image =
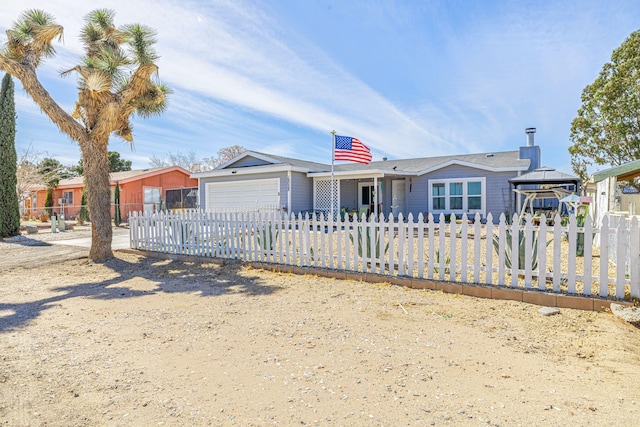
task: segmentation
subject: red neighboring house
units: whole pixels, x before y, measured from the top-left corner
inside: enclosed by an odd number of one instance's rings
[[[162,209],[196,208],[197,204],[198,180],[190,177],[191,173],[187,170],[177,166],[155,168],[110,173],[112,216],[114,211],[114,198],[116,182],[120,188],[120,209],[124,222],[128,217],[128,213],[134,211],[156,211]],[[80,211],[82,194],[84,186],[83,177],[61,179],[53,194],[54,203],[53,210],[57,215],[63,213],[66,219],[74,219]],[[25,216],[38,217],[43,210],[47,191],[44,187],[33,192],[30,199],[25,202]]]

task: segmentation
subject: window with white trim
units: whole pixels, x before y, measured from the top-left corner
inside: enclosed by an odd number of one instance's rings
[[[429,200],[430,210],[434,215],[439,213],[474,214],[477,212],[484,216],[486,209],[486,178],[482,177],[476,178],[452,179],[439,179],[429,180]]]
[[[64,204],[71,205],[73,205],[73,191],[63,191],[62,193],[62,197],[64,200]]]

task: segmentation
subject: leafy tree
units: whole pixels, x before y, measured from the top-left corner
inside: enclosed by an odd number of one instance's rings
[[[111,151],[108,152],[110,173],[111,172],[131,171],[132,161],[123,159],[122,160],[118,152]]]
[[[123,159],[120,157],[120,153],[113,151],[108,151],[109,164],[109,168],[110,172],[131,171],[132,161]],[[82,159],[80,159],[77,165],[71,168],[78,176],[84,175],[84,165]]]
[[[57,159],[47,157],[42,159],[38,165],[38,170],[47,189],[55,189],[61,179],[66,179],[74,176],[68,167],[61,164]]]
[[[92,244],[89,255],[92,261],[102,261],[113,257],[111,248],[112,234],[110,208],[110,196],[108,142],[112,133],[128,142],[133,141],[130,117],[135,113],[143,118],[162,113],[166,106],[166,95],[171,91],[154,77],[158,69],[156,62],[158,57],[153,48],[156,31],[139,23],[116,28],[114,24],[114,11],[106,9],[97,9],[86,15],[80,37],[86,52],[80,63],[62,74],[78,73],[78,96],[73,113],[69,114],[53,100],[37,78],[36,71],[42,60],[55,54],[52,42],[63,37],[63,27],[55,22],[53,16],[43,11],[34,9],[24,12],[13,26],[7,32],[7,41],[0,55],[0,68],[18,78],[22,83],[25,90],[60,129],[79,144],[84,165],[87,195],[92,218]]]
[[[20,220],[19,203],[17,189],[17,153],[15,147],[16,119],[13,80],[9,74],[5,74],[0,87],[0,237],[8,237],[20,234]]]
[[[611,61],[605,64],[594,82],[584,88],[581,97],[582,105],[578,111],[578,115],[572,122],[570,137],[573,143],[569,148],[573,170],[579,176],[584,179],[587,175],[587,170],[590,165],[610,165],[615,166],[640,158],[640,84],[640,31],[635,31],[612,54]],[[640,189],[638,181],[631,184]]]

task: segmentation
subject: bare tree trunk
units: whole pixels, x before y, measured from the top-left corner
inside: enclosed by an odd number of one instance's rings
[[[108,156],[108,135],[104,141],[98,139],[93,135],[88,141],[81,146],[85,174],[87,201],[91,217],[92,235],[92,242],[89,257],[93,262],[101,262],[114,256],[111,248],[112,236],[112,231],[110,209],[110,176]]]

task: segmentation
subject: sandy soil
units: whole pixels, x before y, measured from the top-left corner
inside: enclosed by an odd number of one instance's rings
[[[545,317],[538,312],[540,307],[516,302],[486,300],[378,284],[271,273],[232,264],[191,263],[152,259],[122,252],[105,264],[90,263],[79,251],[72,260],[54,257],[58,247],[0,243],[0,422],[12,426],[179,425],[250,426],[273,425],[385,425],[492,425],[511,426],[638,425],[640,421],[640,331],[608,314],[562,309],[559,315]],[[49,251],[45,262],[25,263]]]

